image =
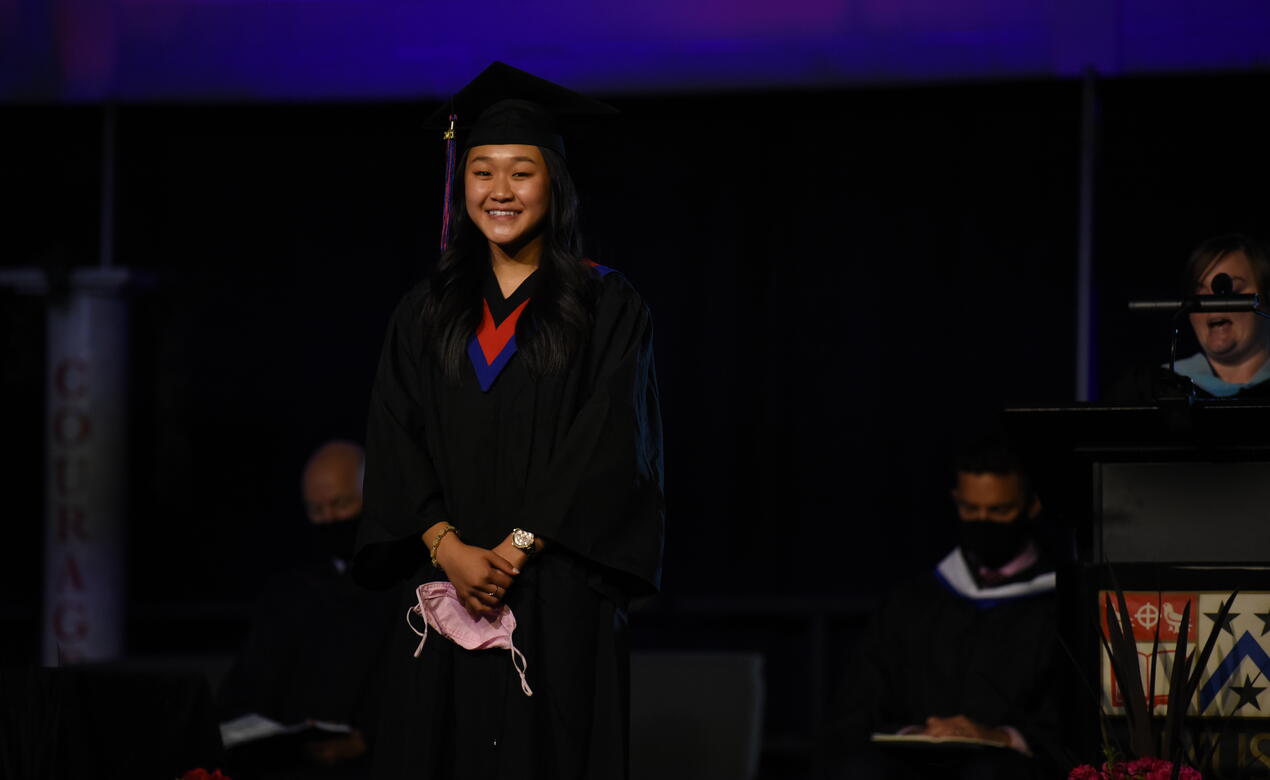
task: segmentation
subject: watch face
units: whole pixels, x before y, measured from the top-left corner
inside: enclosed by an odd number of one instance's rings
[[[519,529],[513,529],[512,542],[514,546],[520,549],[528,549],[533,547],[535,538],[533,533]]]

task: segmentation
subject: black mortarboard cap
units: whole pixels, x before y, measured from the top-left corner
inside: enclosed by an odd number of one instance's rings
[[[446,174],[441,237],[442,251],[449,245],[452,192],[458,147],[465,149],[478,145],[497,144],[527,144],[551,149],[565,155],[562,126],[576,126],[580,121],[617,115],[615,108],[571,90],[496,60],[428,118],[425,126],[442,130],[447,150]],[[455,138],[460,133],[463,137],[461,143]]]
[[[580,121],[618,114],[613,107],[551,82],[500,62],[494,62],[428,118],[427,126],[458,134],[460,148],[489,144],[527,144],[550,148],[564,155],[562,127],[575,126]]]

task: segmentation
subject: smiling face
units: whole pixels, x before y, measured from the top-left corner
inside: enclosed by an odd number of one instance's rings
[[[510,255],[520,253],[522,249],[540,244],[542,237],[542,228],[550,208],[550,178],[546,164],[538,147],[530,145],[483,145],[472,147],[468,152],[464,176],[465,199],[468,216],[490,243]]]
[[[1249,312],[1234,313],[1195,313],[1190,315],[1191,323],[1202,349],[1211,362],[1225,366],[1238,366],[1264,353],[1267,347],[1267,328],[1264,320]],[[1196,294],[1212,293],[1212,280],[1219,274],[1225,273],[1231,277],[1233,294],[1265,293],[1257,288],[1256,277],[1250,260],[1243,251],[1233,251],[1220,256],[1206,268],[1192,292]]]

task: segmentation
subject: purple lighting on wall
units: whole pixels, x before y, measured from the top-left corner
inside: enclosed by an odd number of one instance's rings
[[[582,89],[604,93],[769,87],[819,87],[863,83],[1077,75],[1090,66],[1107,75],[1186,70],[1244,69],[1270,66],[1270,7],[1258,0],[1211,2],[1191,0],[1076,0],[1064,3],[993,0],[704,0],[694,3],[666,0],[613,4],[568,0],[537,4],[497,0],[476,4],[397,0],[0,0],[0,98],[45,100],[258,99],[265,100],[441,97],[497,58]]]

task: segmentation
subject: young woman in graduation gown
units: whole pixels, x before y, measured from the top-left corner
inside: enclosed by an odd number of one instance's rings
[[[624,276],[580,257],[576,200],[551,111],[541,103],[508,98],[488,105],[471,131],[455,170],[449,244],[430,279],[409,292],[392,314],[368,411],[365,518],[353,575],[367,587],[405,586],[400,628],[387,659],[386,705],[375,750],[379,776],[421,778],[622,778],[628,771],[628,663],[624,608],[632,597],[654,591],[659,578],[663,525],[661,430],[648,309]],[[433,632],[416,659],[417,637],[404,618],[419,583],[447,579],[471,613],[490,615],[506,605],[516,618],[512,640],[527,662],[525,691],[507,650],[467,650]],[[505,69],[500,89],[528,74]]]

